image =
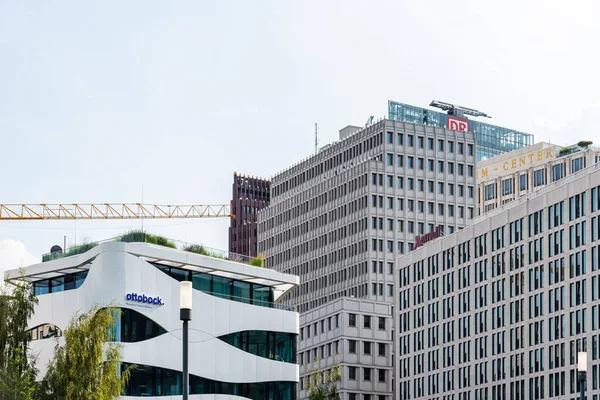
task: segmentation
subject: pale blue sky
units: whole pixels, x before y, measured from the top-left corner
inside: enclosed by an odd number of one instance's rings
[[[600,8],[595,1],[510,1],[484,2],[475,0],[441,1],[156,1],[91,1],[0,1],[0,67],[1,203],[138,202],[144,185],[144,202],[179,204],[228,203],[233,171],[268,177],[310,154],[314,148],[314,122],[320,125],[321,145],[337,139],[337,130],[348,124],[363,124],[369,115],[386,116],[388,98],[425,107],[433,98],[479,109],[493,115],[493,123],[534,133],[537,140],[551,140],[559,144],[585,139],[600,141],[598,99],[600,62],[597,50]],[[21,241],[36,258],[67,235],[69,243],[87,237],[97,241],[141,225],[137,222],[97,222],[1,222],[0,238]],[[226,250],[228,221],[177,221],[145,222],[149,231]]]

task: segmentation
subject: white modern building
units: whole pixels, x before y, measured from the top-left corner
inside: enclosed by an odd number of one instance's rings
[[[7,271],[5,277],[12,280],[24,279],[31,283],[40,301],[30,322],[33,340],[31,346],[38,359],[40,378],[44,375],[55,344],[54,336],[60,336],[75,313],[87,311],[96,306],[113,305],[123,310],[117,328],[117,338],[123,345],[122,354],[125,365],[135,364],[124,398],[181,399],[182,359],[182,323],[179,318],[179,281],[193,281],[193,303],[189,340],[190,399],[241,397],[255,399],[295,399],[300,370],[296,362],[296,338],[299,332],[299,314],[274,302],[282,295],[299,283],[298,277],[271,270],[179,250],[143,243],[108,242],[99,245],[82,254],[33,265],[25,269],[23,277],[18,270]]]

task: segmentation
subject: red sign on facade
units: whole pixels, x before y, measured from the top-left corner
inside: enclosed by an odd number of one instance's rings
[[[453,130],[461,131],[465,131],[468,132],[469,125],[468,120],[459,119],[454,117],[448,117],[448,129]]]
[[[430,241],[438,238],[442,235],[441,226],[437,226],[433,231],[423,235],[416,236],[415,240],[414,249],[415,249],[425,244]]]

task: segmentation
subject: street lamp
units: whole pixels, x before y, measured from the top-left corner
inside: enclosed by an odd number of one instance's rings
[[[188,281],[182,281],[180,284],[180,318],[183,322],[183,370],[182,387],[183,400],[188,400],[189,392],[188,356],[188,348],[189,344],[188,329],[188,323],[191,319],[192,303],[192,282]]]
[[[586,381],[587,363],[587,352],[578,352],[578,361],[577,366],[578,374],[578,378],[580,386],[580,400],[584,400],[584,393]]]

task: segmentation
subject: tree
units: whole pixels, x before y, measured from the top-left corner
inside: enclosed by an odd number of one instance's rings
[[[114,330],[120,310],[113,307],[91,309],[88,313],[75,315],[64,333],[64,346],[57,341],[53,360],[49,364],[47,373],[37,390],[36,397],[40,400],[60,399],[69,400],[113,400],[120,396],[129,378],[130,370],[120,371],[121,361],[121,345],[114,343],[110,343],[114,338]]]
[[[37,298],[33,293],[29,285],[22,283],[13,286],[7,282],[0,292],[0,400],[30,400],[35,387],[35,377],[37,372],[35,366],[35,360],[29,357],[29,351],[30,338],[28,330],[28,321],[34,312],[34,308],[37,303]]]
[[[329,371],[326,378],[324,378],[325,371],[314,368],[310,372],[308,384],[307,383],[308,400],[339,400],[340,398],[337,388],[338,382],[341,382],[341,371],[338,358],[336,354],[336,363]],[[315,363],[317,363],[317,359],[314,359]]]

